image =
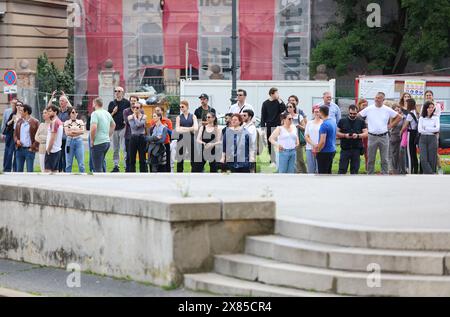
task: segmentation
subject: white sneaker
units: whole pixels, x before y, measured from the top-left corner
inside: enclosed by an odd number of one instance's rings
[[[272,162],[270,165],[271,168],[276,168],[276,164]]]

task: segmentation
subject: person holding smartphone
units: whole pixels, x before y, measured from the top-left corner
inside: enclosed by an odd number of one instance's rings
[[[341,150],[339,164],[339,174],[347,174],[349,165],[350,165],[350,174],[358,174],[360,166],[360,156],[364,154],[364,149],[362,139],[367,138],[368,134],[367,126],[365,122],[362,118],[358,118],[357,115],[358,111],[356,105],[350,105],[349,108],[348,117],[339,120],[337,127],[337,137],[341,139]]]

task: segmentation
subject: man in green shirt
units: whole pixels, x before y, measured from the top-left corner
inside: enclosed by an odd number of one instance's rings
[[[90,136],[91,140],[91,153],[94,171],[92,172],[103,172],[102,166],[107,152],[110,146],[110,140],[115,129],[116,125],[110,113],[103,109],[103,102],[101,98],[96,98],[93,103],[95,111],[92,113],[91,118]]]

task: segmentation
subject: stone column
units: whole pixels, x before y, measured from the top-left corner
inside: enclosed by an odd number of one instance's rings
[[[31,106],[33,110],[33,117],[40,119],[40,110],[36,102],[37,98],[36,79],[36,71],[29,69],[30,62],[26,59],[22,59],[19,63],[19,70],[15,73],[17,73],[17,86],[18,90],[17,94],[20,100],[27,104]]]
[[[99,80],[99,97],[102,97],[103,102],[105,108],[110,102],[114,100],[114,88],[120,84],[120,72],[113,70],[113,64],[112,60],[108,59],[105,63],[105,69],[100,71],[98,76]]]

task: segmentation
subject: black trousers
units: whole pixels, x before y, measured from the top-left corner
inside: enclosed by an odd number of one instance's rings
[[[195,154],[194,139],[195,139],[194,135],[191,135],[186,137],[190,137],[190,143],[188,140],[190,147],[189,152],[190,156],[191,166],[191,171],[193,172],[197,172],[198,168],[198,164],[196,164],[194,160]],[[183,173],[184,171],[184,159],[180,159],[182,160],[177,160],[177,173]],[[177,152],[178,157],[184,157],[184,150],[182,146],[179,146],[182,141],[180,140],[178,141],[177,150],[178,154]],[[185,145],[186,141],[183,141],[182,145]]]
[[[129,154],[130,158],[130,172],[135,174],[136,170],[136,154],[139,153],[139,162],[140,172],[142,173],[146,173],[147,171],[146,152],[146,145],[145,136],[143,135],[132,135],[130,141],[130,150]]]
[[[360,163],[360,158],[361,150],[359,149],[351,149],[347,150],[341,149],[339,164],[339,174],[347,174],[349,163],[350,165],[350,174],[354,175],[359,173]]]
[[[164,172],[170,173],[171,171],[171,154],[170,143],[164,145],[166,150],[166,163]]]
[[[318,172],[320,174],[332,174],[332,167],[333,159],[335,155],[335,152],[318,152],[316,158],[317,156]]]
[[[61,148],[61,152],[60,159],[58,165],[58,171],[61,172],[65,172],[66,164],[66,150],[65,152],[66,139],[63,139],[62,142]]]
[[[418,131],[414,130],[410,130],[408,131],[409,135],[408,151],[407,156],[408,154],[408,162],[411,174],[418,174],[419,170],[419,164],[417,155],[417,151],[415,141]]]
[[[125,141],[125,145],[126,157],[125,164],[126,164],[125,168],[125,172],[130,172],[130,140],[131,136],[130,138],[127,139],[126,137]]]

